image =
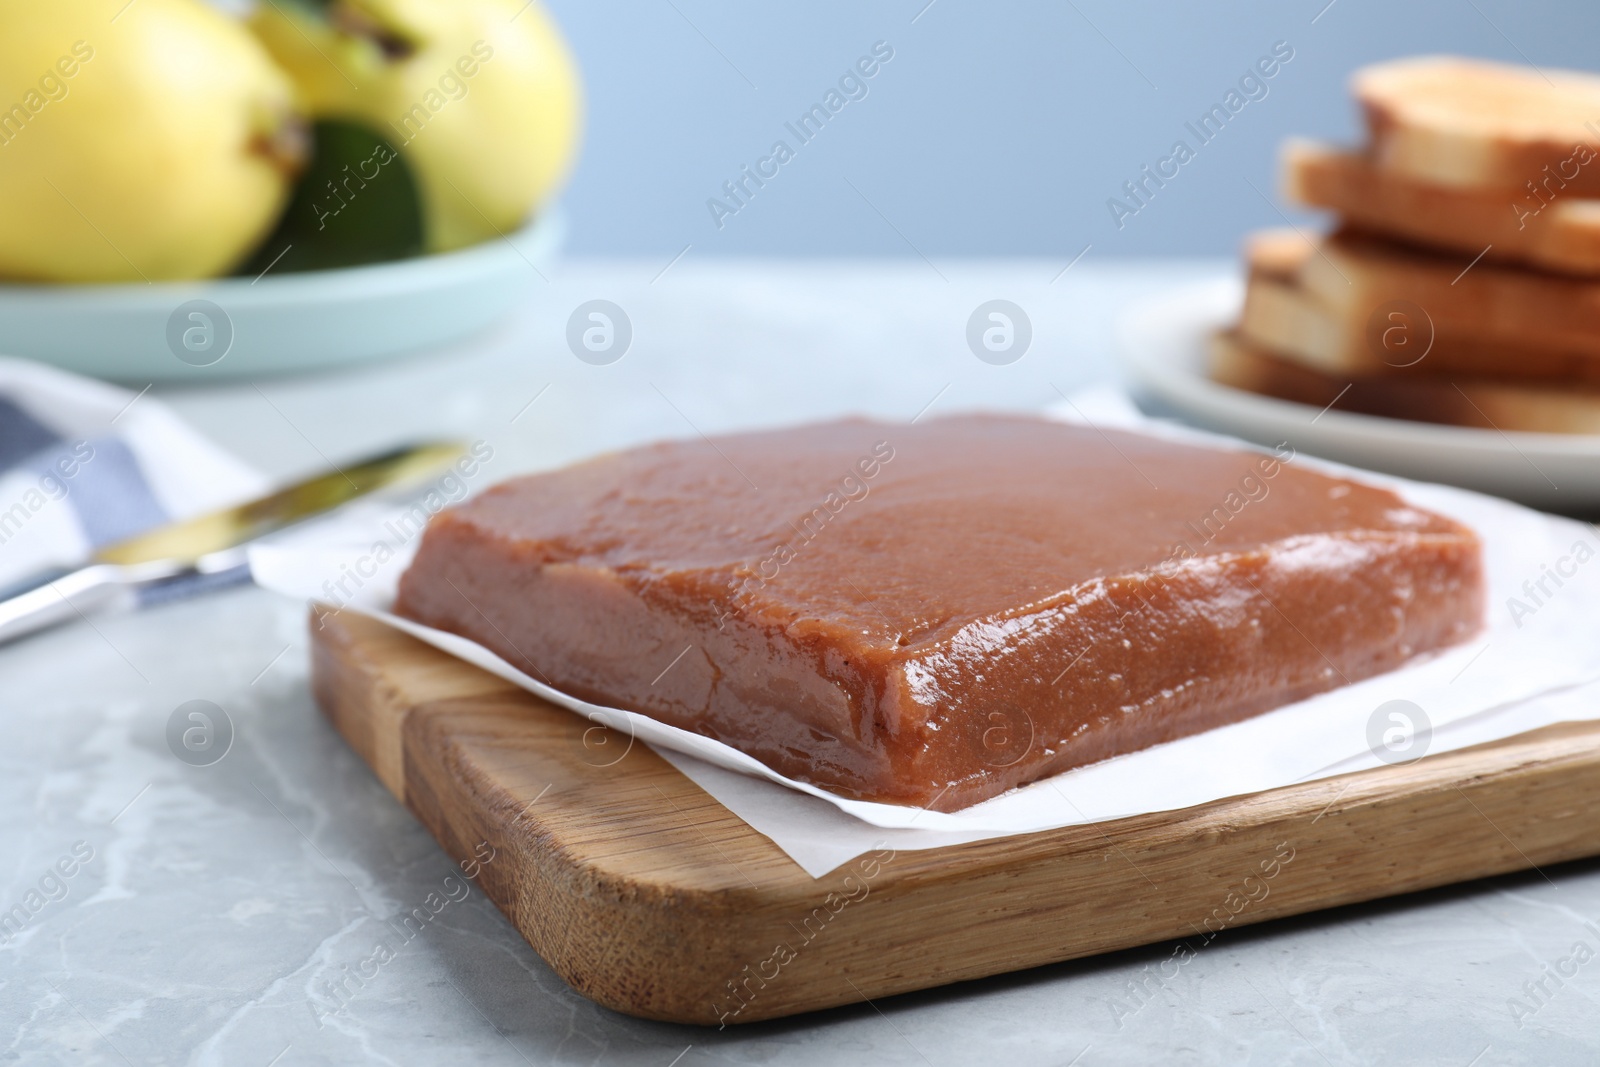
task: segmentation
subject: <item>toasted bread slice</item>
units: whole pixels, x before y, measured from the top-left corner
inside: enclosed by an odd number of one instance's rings
[[[1245,239],[1245,260],[1252,278],[1261,277],[1294,282],[1310,256],[1315,255],[1318,238],[1310,238],[1293,229],[1275,228],[1249,233]]]
[[[1241,330],[1255,341],[1335,374],[1386,374],[1422,365],[1422,372],[1525,379],[1600,380],[1600,281],[1472,263],[1470,257],[1436,254],[1352,232],[1308,240],[1292,231],[1270,231],[1252,237],[1246,246],[1252,274]],[[1285,265],[1297,254],[1299,265],[1287,274]]]
[[[1237,329],[1241,339],[1257,346],[1283,354],[1310,370],[1333,375],[1381,375],[1386,368],[1376,365],[1362,338],[1349,336],[1337,317],[1313,298],[1307,296],[1293,281],[1264,272],[1253,271],[1246,292],[1245,304]]]
[[[1584,434],[1600,434],[1600,390],[1565,387],[1538,388],[1476,378],[1453,379],[1428,376],[1340,378],[1280,357],[1231,331],[1214,334],[1211,347],[1211,377],[1220,383],[1243,390],[1311,406],[1414,421],[1509,431]]]
[[[1444,333],[1430,316],[1399,302],[1360,322],[1340,313],[1293,281],[1255,271],[1248,286],[1238,332],[1247,339],[1313,369],[1336,376],[1405,377],[1416,375],[1462,375],[1534,382],[1585,381],[1600,384],[1600,359],[1528,347],[1516,339]]]
[[[1463,58],[1434,56],[1391,61],[1361,69],[1352,78],[1352,90],[1365,114],[1374,154],[1379,166],[1433,184],[1472,188],[1524,189],[1529,182],[1540,182],[1553,173],[1563,185],[1562,194],[1600,196],[1600,77],[1582,72],[1538,69]]]
[[[1286,198],[1304,206],[1334,210],[1347,223],[1371,231],[1474,256],[1488,248],[1485,261],[1519,262],[1554,271],[1592,275],[1600,274],[1600,198],[1538,195],[1498,189],[1466,188],[1429,183],[1376,165],[1369,154],[1342,150],[1307,140],[1292,139],[1284,147],[1282,179]]]
[[[1378,329],[1369,329],[1370,321],[1356,322],[1305,289],[1299,278],[1313,260],[1324,254],[1322,238],[1307,238],[1292,230],[1271,230],[1254,233],[1245,241],[1249,280],[1238,330],[1242,338],[1310,368],[1338,376],[1394,376],[1403,372],[1429,373],[1442,367],[1459,374],[1464,367],[1481,374],[1483,366],[1504,361],[1505,346],[1489,339],[1441,337],[1430,317],[1413,308],[1395,307],[1378,316]],[[1549,376],[1558,376],[1567,368],[1559,363],[1546,369]]]

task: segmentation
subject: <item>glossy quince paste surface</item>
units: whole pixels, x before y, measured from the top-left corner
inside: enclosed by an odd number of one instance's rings
[[[505,482],[434,519],[400,587],[400,613],[477,641],[536,678],[590,702],[629,709],[721,740],[788,776],[849,796],[952,811],[1042,777],[1222,725],[1394,668],[1419,654],[1463,641],[1481,628],[1485,593],[1480,543],[1472,530],[1379,488],[1303,469],[1286,447],[1273,454],[1229,450],[1023,417],[957,416],[904,425],[853,420],[652,445]]]

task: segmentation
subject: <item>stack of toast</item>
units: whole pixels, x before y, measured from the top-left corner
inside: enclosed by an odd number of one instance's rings
[[[1241,320],[1213,340],[1212,377],[1227,385],[1315,406],[1436,423],[1533,432],[1600,433],[1600,77],[1451,58],[1420,58],[1382,64],[1359,71],[1352,84],[1366,119],[1370,143],[1355,151],[1295,140],[1286,147],[1283,164],[1286,196],[1300,205],[1334,211],[1340,223],[1331,235],[1313,238],[1294,230],[1260,232],[1247,241],[1248,289]]]

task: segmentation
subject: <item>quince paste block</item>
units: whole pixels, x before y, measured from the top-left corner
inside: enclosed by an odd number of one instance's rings
[[[1274,455],[1212,448],[1021,417],[959,416],[904,426],[855,420],[646,446],[503,483],[435,518],[400,586],[399,613],[472,639],[563,692],[717,738],[786,775],[848,796],[952,811],[1039,778],[1222,725],[1397,667],[1418,655],[1463,641],[1483,626],[1485,591],[1480,542],[1472,530],[1375,487],[1302,469],[1285,445]]]

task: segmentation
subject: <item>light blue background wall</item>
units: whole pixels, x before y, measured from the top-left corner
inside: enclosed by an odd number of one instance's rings
[[[1090,0],[934,0],[836,0],[778,4],[771,0],[546,0],[577,50],[587,83],[589,115],[585,152],[565,200],[573,224],[572,253],[671,256],[692,242],[693,254],[916,255],[1035,255],[1067,259],[1092,242],[1095,256],[1230,253],[1245,230],[1281,220],[1249,183],[1274,196],[1276,145],[1290,133],[1349,139],[1358,127],[1344,85],[1351,69],[1377,59],[1426,52],[1454,52],[1558,66],[1600,68],[1600,4],[1503,0],[1362,0],[1199,3]],[[1153,162],[1276,41],[1288,41],[1295,57],[1269,84],[1269,96],[1251,103],[1119,232],[1104,204],[1143,164]],[[860,101],[852,102],[719,232],[704,202],[781,137],[797,145],[784,129],[879,39],[896,51]]]

